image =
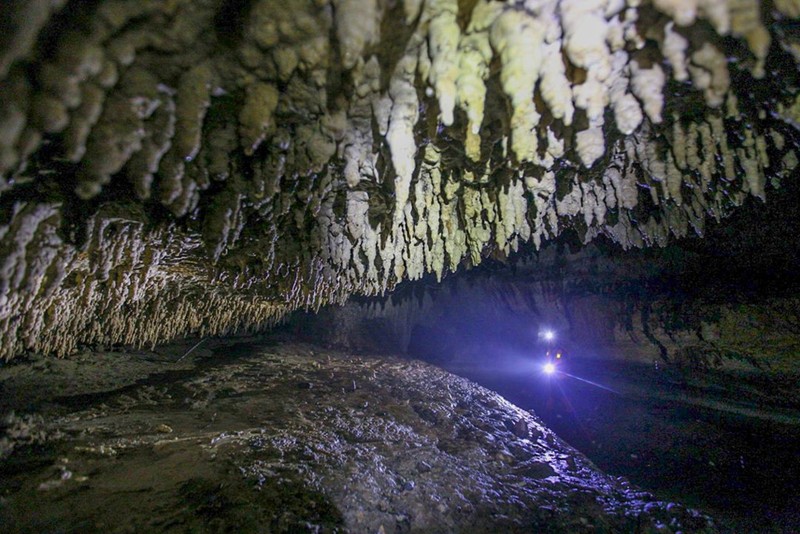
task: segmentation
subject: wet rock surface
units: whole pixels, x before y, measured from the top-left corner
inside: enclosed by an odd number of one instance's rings
[[[518,406],[538,413],[544,423],[608,474],[621,475],[665,501],[677,499],[714,516],[718,530],[732,534],[800,532],[800,500],[795,490],[800,473],[800,404],[793,402],[777,405],[767,396],[748,394],[750,386],[743,377],[738,382],[724,375],[682,376],[672,370],[629,363],[570,359],[568,375],[557,376],[549,382],[537,367],[539,360],[533,351],[517,359],[508,358],[508,352],[494,348],[492,366],[452,361],[446,369],[498,392]]]
[[[115,359],[90,356],[71,372],[68,360],[50,365],[47,374],[27,363],[0,368],[2,427],[0,473],[0,526],[4,532],[77,531],[397,532],[416,531],[657,532],[713,532],[716,528],[709,518],[678,504],[659,501],[621,479],[602,474],[589,460],[562,441],[537,418],[489,390],[427,364],[388,357],[355,356],[298,344],[261,341],[235,344],[211,340],[179,361],[191,345],[161,349],[160,354],[117,354]],[[92,381],[91,369],[102,369],[106,383]]]

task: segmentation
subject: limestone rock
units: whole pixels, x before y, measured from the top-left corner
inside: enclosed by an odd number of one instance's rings
[[[290,310],[343,302],[350,294],[383,294],[403,280],[447,273],[490,256],[507,257],[528,241],[537,247],[570,228],[585,242],[602,235],[628,247],[663,244],[692,230],[702,234],[707,218],[722,219],[751,196],[766,200],[798,164],[798,46],[783,26],[800,12],[790,0],[767,5],[755,0],[544,0],[525,3],[367,0],[222,2],[100,0],[65,11],[65,1],[11,1],[0,17],[0,129],[0,199],[7,215],[0,220],[0,240],[5,256],[0,354],[6,360],[31,349],[65,355],[82,343],[155,343],[180,335],[266,328]]]

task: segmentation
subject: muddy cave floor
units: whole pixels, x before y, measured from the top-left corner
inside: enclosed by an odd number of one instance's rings
[[[571,371],[616,390],[617,394],[574,380],[558,380],[563,402],[548,405],[534,359],[515,356],[494,358],[492,367],[453,362],[448,367],[469,380],[422,362],[388,356],[357,355],[273,338],[206,341],[183,358],[195,341],[135,352],[88,352],[66,360],[41,359],[0,367],[0,532],[224,531],[249,532],[451,532],[726,532],[790,532],[800,530],[799,503],[794,487],[799,479],[800,425],[792,406],[769,410],[757,403],[692,402],[696,390],[678,388],[660,373],[647,383],[643,369],[573,361]],[[560,438],[588,453],[591,461]],[[615,475],[624,475],[646,492]]]

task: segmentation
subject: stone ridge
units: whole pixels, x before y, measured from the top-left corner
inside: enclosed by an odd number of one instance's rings
[[[290,310],[343,302],[350,294],[384,294],[401,281],[433,273],[438,279],[465,263],[476,265],[488,254],[507,256],[529,241],[537,247],[569,229],[585,242],[604,234],[626,248],[665,244],[671,237],[703,232],[707,217],[722,218],[751,195],[762,199],[796,168],[799,39],[792,27],[800,9],[794,0],[533,0],[526,2],[431,0],[290,0],[13,1],[0,13],[0,357],[7,360],[28,351],[65,355],[86,344],[154,344],[185,334],[219,334],[271,326]]]

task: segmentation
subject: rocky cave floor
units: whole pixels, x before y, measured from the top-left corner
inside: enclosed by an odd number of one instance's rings
[[[310,345],[263,339],[206,341],[196,348],[189,342],[141,352],[88,352],[66,360],[42,359],[0,367],[0,408],[4,415],[0,445],[0,530],[4,532],[220,531],[241,532],[397,532],[414,531],[437,532],[715,532],[720,526],[706,515],[638,489],[624,479],[602,473],[591,461],[559,438],[534,415],[511,404],[498,394],[429,364],[387,356],[352,355]]]

